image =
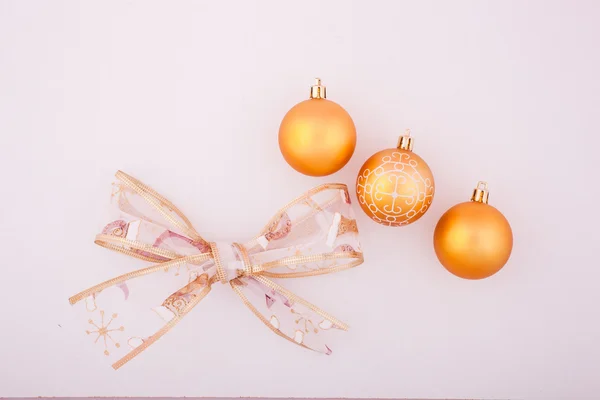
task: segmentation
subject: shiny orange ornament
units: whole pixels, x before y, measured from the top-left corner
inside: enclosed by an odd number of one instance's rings
[[[509,223],[502,213],[492,206],[488,205],[488,191],[486,182],[479,182],[471,201],[458,204],[449,209],[440,219],[434,231],[434,246],[437,257],[443,266],[450,272],[459,277],[467,279],[480,279],[488,277],[499,271],[507,262],[511,254],[513,243],[512,231]]]
[[[350,160],[356,145],[356,130],[352,119],[345,109],[336,103],[326,99],[326,89],[317,77],[315,85],[311,87],[310,99],[297,104],[284,116],[279,129],[279,144],[281,152],[288,164],[296,170],[306,175],[313,176],[326,176],[339,170]]]
[[[413,145],[413,140],[408,129],[406,134],[400,137],[397,148],[383,150],[370,157],[363,165],[358,174],[356,186],[357,198],[362,209],[374,221],[384,225],[393,226],[401,226],[415,222],[425,214],[432,202],[435,190],[433,174],[425,161],[412,151]]]

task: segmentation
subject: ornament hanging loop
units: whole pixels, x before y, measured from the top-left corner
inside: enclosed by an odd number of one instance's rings
[[[326,97],[326,87],[322,85],[321,80],[320,78],[315,78],[315,85],[311,86],[310,97],[312,99],[325,99]]]
[[[398,141],[397,148],[403,150],[412,151],[413,149],[413,144],[414,140],[411,136],[411,130],[407,128],[404,134],[405,135],[400,136]]]
[[[473,194],[471,197],[471,201],[487,204],[488,203],[489,193],[488,186],[487,182],[481,181],[479,181],[476,187],[473,192]]]

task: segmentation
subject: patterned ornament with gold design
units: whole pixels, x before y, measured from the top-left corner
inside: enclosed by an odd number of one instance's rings
[[[466,279],[481,279],[489,277],[499,271],[507,262],[511,254],[513,243],[512,227],[502,213],[488,203],[489,194],[486,182],[479,182],[473,193],[471,201],[460,203],[450,208],[440,219],[434,231],[434,246],[437,257],[441,263],[448,271],[457,276]]]
[[[416,221],[424,215],[431,205],[435,191],[433,174],[425,161],[413,151],[413,140],[408,129],[405,134],[399,138],[397,148],[386,149],[376,153],[365,162],[359,171],[356,184],[356,192],[359,203],[364,212],[374,221],[381,224],[395,227],[410,224]]]

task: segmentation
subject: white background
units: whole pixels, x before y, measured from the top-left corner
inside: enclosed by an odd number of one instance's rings
[[[573,399],[598,398],[600,350],[598,200],[600,73],[600,3],[591,1],[297,1],[96,1],[0,1],[1,250],[0,395],[9,396],[291,396]],[[110,184],[119,168],[155,187],[182,208],[205,237],[215,240],[243,240],[254,234],[281,205],[319,183],[340,181],[353,187],[359,167],[374,152],[393,145],[407,126],[416,137],[415,152],[427,160],[436,177],[436,197],[427,215],[410,227],[388,228],[375,224],[357,209],[366,262],[360,267],[338,274],[286,282],[287,286],[352,325],[330,358],[309,352],[276,337],[258,321],[226,287],[219,287],[174,330],[117,373],[97,353],[84,350],[87,337],[74,323],[67,297],[87,287],[144,264],[93,245],[93,237],[107,221]],[[490,200],[512,223],[515,241],[512,258],[502,271],[488,280],[470,282],[451,276],[438,263],[431,244],[434,226],[445,209],[468,199],[478,179],[490,182]],[[357,125],[358,145],[350,164],[334,175],[322,178],[303,177],[285,164],[277,145],[278,126],[287,109],[305,98],[316,75],[328,86],[328,97],[346,107]]]

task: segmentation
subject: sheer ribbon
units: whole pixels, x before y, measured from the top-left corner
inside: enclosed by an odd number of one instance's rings
[[[363,263],[363,256],[359,245],[357,225],[352,213],[347,187],[342,184],[327,184],[316,187],[279,210],[257,236],[245,243],[217,243],[204,240],[181,211],[168,200],[135,178],[118,170],[112,194],[120,216],[104,227],[94,242],[105,247],[154,264],[148,267],[132,271],[94,286],[69,298],[71,304],[80,306],[86,321],[86,332],[91,340],[113,363],[113,368],[118,369],[147,348],[171,329],[209,293],[216,282],[228,284],[250,310],[270,329],[278,335],[302,347],[330,354],[329,337],[333,332],[348,329],[346,324],[281,286],[270,278],[298,278],[337,272]]]

